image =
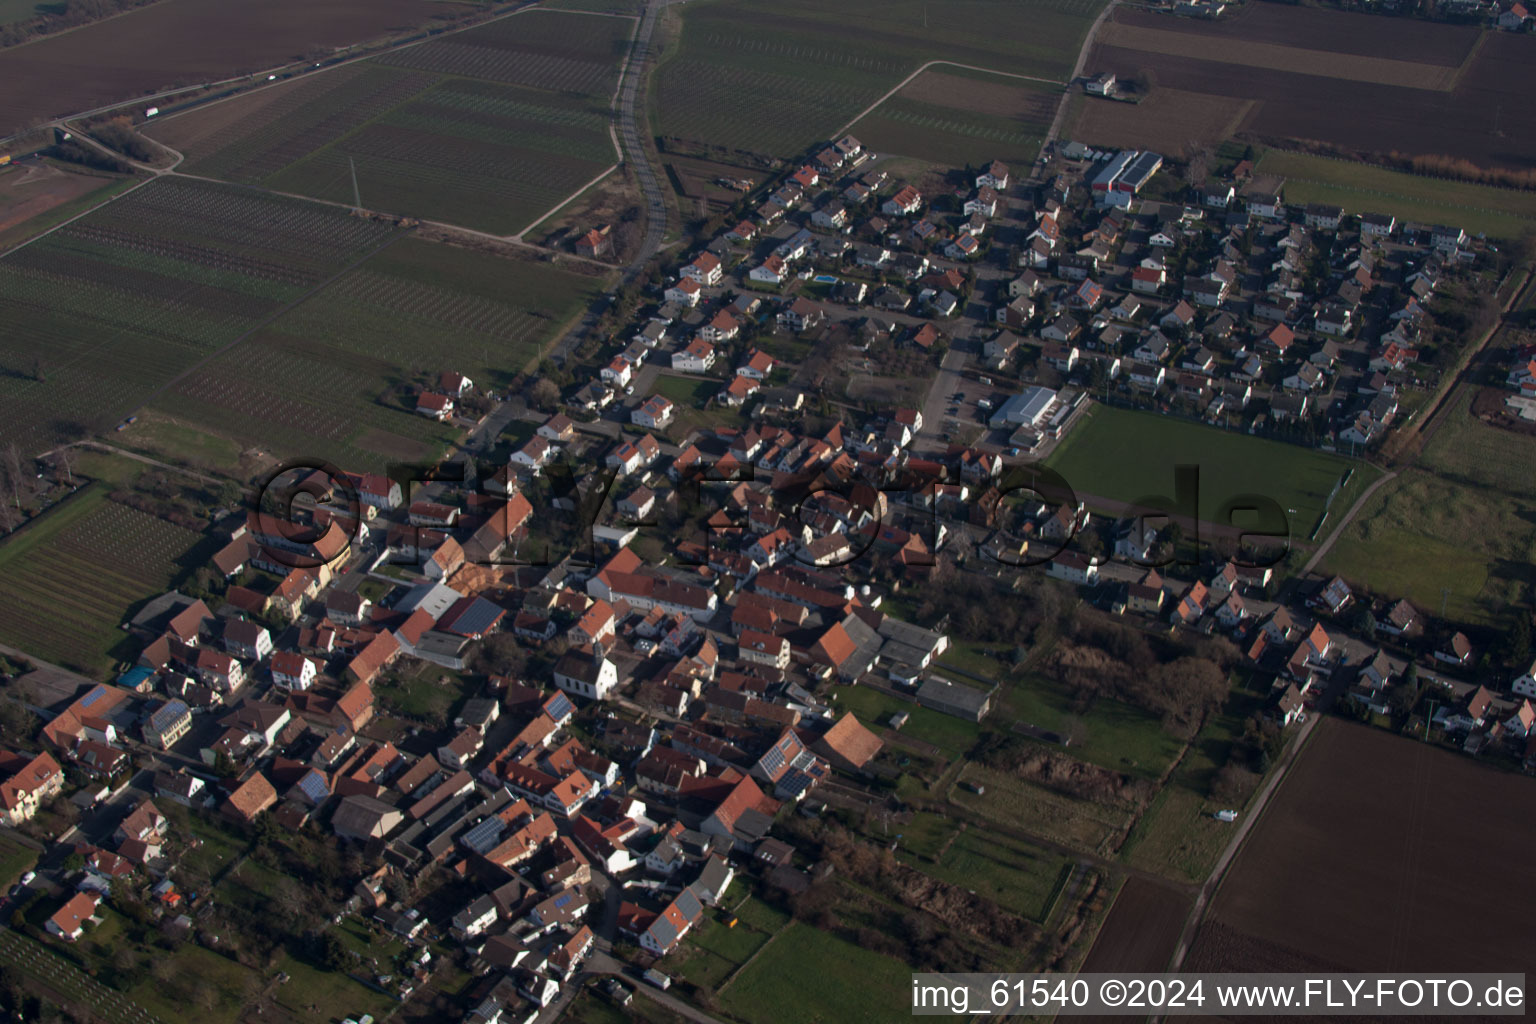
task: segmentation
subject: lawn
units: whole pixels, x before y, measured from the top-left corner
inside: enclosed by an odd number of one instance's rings
[[[164,461],[185,465],[201,471],[210,471],[232,476],[239,475],[242,449],[237,441],[202,430],[161,412],[146,412],[132,425],[116,435],[114,441],[126,447],[152,453]]]
[[[900,844],[903,851],[930,860],[937,858],[941,850],[958,831],[958,826],[946,816],[924,811],[914,813],[911,820],[901,826]]]
[[[799,922],[793,923],[718,995],[722,1004],[734,1016],[751,1024],[817,1024],[829,1021],[853,1024],[890,1021],[908,1015],[911,968],[903,962],[872,952]],[[835,981],[827,983],[829,969],[835,972]]]
[[[1536,560],[1536,535],[1526,501],[1448,481],[1421,471],[1411,469],[1377,491],[1321,564],[1323,569],[1385,596],[1405,597],[1427,612],[1439,614],[1443,605],[1450,619],[1474,623],[1498,623],[1511,603],[1522,600],[1530,579],[1530,564]]]
[[[92,483],[0,544],[0,575],[7,583],[0,591],[0,639],[41,658],[104,677],[118,660],[130,654],[133,644],[119,628],[134,607],[169,588],[186,570],[180,562],[200,539],[199,535],[127,506],[110,501],[106,485]]]
[[[666,397],[682,408],[699,408],[722,389],[722,382],[713,378],[691,376],[683,377],[670,375],[663,373],[656,377],[655,392]]]
[[[473,684],[456,673],[426,661],[415,661],[399,665],[375,687],[376,696],[401,715],[411,719],[429,721],[441,720],[446,721],[451,712],[466,698]]]
[[[1470,407],[1476,390],[1464,385],[1449,399],[1450,405],[1422,453],[1418,464],[1444,478],[1495,489],[1506,494],[1527,498],[1536,498],[1536,473],[1531,472],[1536,463],[1536,437],[1490,426],[1471,414]]]
[[[1159,717],[1120,701],[1097,699],[1086,711],[1078,712],[1071,697],[1054,681],[1034,674],[1005,684],[993,711],[993,724],[1001,727],[1010,720],[1070,736],[1073,742],[1062,751],[1076,758],[1116,770],[1154,779],[1160,777],[1184,745],[1164,731]]]
[[[722,0],[687,8],[680,39],[658,72],[651,116],[659,136],[685,144],[786,157],[832,135],[924,62],[940,58],[1059,81],[1069,76],[1081,39],[1102,5],[1096,0],[1031,0],[1003,5],[983,0],[890,0],[877,6],[855,0],[790,0],[769,10],[747,0]],[[909,136],[936,128],[984,152],[983,144],[1028,152],[1033,129],[987,123],[983,115],[948,112],[949,116],[894,107],[913,120],[896,123],[898,135]],[[964,162],[952,154],[945,162]]]
[[[841,710],[854,712],[859,719],[878,734],[886,727],[892,715],[899,712],[907,712],[911,716],[899,732],[903,736],[932,745],[949,757],[963,756],[976,743],[980,727],[975,723],[941,713],[870,687],[854,685],[835,689],[832,693],[835,706]]]
[[[950,801],[1002,825],[1042,836],[1069,846],[1103,854],[1129,821],[1130,810],[1067,797],[1001,772],[970,762],[960,773],[959,780],[982,785],[986,793],[978,795],[958,784],[951,792]]]
[[[25,872],[33,868],[36,864],[39,856],[37,851],[9,836],[0,836],[0,886],[9,887]]]
[[[1341,159],[1270,149],[1261,156],[1256,169],[1260,172],[1281,175],[1286,179],[1285,199],[1292,204],[1327,202],[1343,207],[1348,213],[1375,212],[1421,222],[1454,224],[1473,234],[1483,233],[1500,237],[1514,237],[1536,226],[1536,193],[1416,175]]]
[[[968,889],[1010,911],[1043,924],[1073,863],[1070,858],[972,828],[962,831],[937,862],[915,856],[903,855],[905,862],[931,876]]]
[[[1213,818],[1215,811],[1230,808],[1242,811],[1248,804],[1223,802],[1209,796],[1217,771],[1227,762],[1232,744],[1243,737],[1247,720],[1268,702],[1269,678],[1255,673],[1238,679],[1221,711],[1209,718],[1191,744],[1184,759],[1135,825],[1120,853],[1126,863],[1186,882],[1204,882],[1232,834],[1233,825]]]
[[[1292,538],[1310,535],[1334,486],[1352,466],[1356,471],[1337,501],[1337,509],[1348,508],[1349,496],[1379,474],[1374,468],[1332,454],[1151,413],[1099,406],[1086,418],[1046,460],[1046,466],[1060,473],[1081,499],[1092,505],[1095,498],[1129,503],[1159,495],[1174,499],[1174,466],[1189,463],[1199,468],[1199,516],[1203,521],[1217,522],[1224,503],[1253,493],[1276,501],[1289,520]]]

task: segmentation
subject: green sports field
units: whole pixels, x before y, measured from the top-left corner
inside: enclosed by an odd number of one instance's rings
[[[1159,494],[1173,499],[1175,465],[1192,464],[1199,468],[1199,517],[1215,523],[1224,503],[1241,495],[1254,494],[1274,499],[1286,512],[1294,539],[1310,534],[1333,487],[1351,466],[1357,470],[1336,501],[1335,513],[1345,511],[1353,495],[1379,473],[1373,467],[1328,453],[1151,413],[1097,406],[1045,461],[1047,466],[1061,474],[1079,497],[1092,505],[1096,497],[1115,502],[1134,502]]]
[[[840,1024],[872,1024],[904,1018],[909,1014],[911,967],[899,961],[873,952],[796,921],[779,934],[720,994],[721,1003],[737,1018],[753,1024],[813,1024],[836,1021]]]

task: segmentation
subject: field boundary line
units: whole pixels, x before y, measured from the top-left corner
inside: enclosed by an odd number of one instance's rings
[[[1069,82],[1026,75],[942,59],[925,62],[854,117],[831,134],[837,136],[841,136],[849,132],[855,124],[866,117],[921,75],[932,68],[938,66],[952,67],[1010,78],[1058,86],[1066,88]]]
[[[616,161],[598,175],[511,237],[521,242],[527,234],[602,181],[623,164],[624,154],[617,127],[621,93],[636,50],[636,43],[641,27],[641,18],[637,16],[624,16],[601,12],[567,11],[542,7],[538,9],[559,13],[582,13],[616,17],[631,17],[634,22],[628,42],[628,49],[620,65],[608,106],[608,133]]]
[[[1250,809],[1244,814],[1238,830],[1221,855],[1206,882],[1201,888],[1187,918],[1167,968],[1168,972],[1178,972],[1192,946],[1207,909],[1219,890],[1230,868],[1269,805],[1270,801],[1307,745],[1323,715],[1315,710],[1306,720],[1300,733],[1288,748],[1273,775],[1264,785]]]
[[[129,411],[128,416],[136,415],[168,390],[214,360],[229,352],[251,337],[315,296],[390,246],[414,233],[414,229],[398,230],[354,260],[295,299],[272,312],[230,341],[209,353],[145,396],[135,408]]]
[[[241,90],[200,103],[194,103],[157,119],[153,124],[163,124],[189,113],[205,110],[220,104],[297,82],[319,77],[330,71],[432,42],[486,26],[529,11],[543,11],[547,13],[587,13],[544,8],[537,3],[530,3],[470,24],[381,48],[318,68],[311,68],[275,82],[267,82],[250,89]],[[67,115],[48,123],[61,124],[67,121],[91,116],[156,97],[138,97],[109,106]],[[272,74],[301,62],[291,62],[228,79],[210,83],[202,87],[213,87],[259,78],[265,74]],[[200,87],[192,86],[173,91],[189,91]]]
[[[89,215],[153,182],[158,175],[145,178],[132,186],[105,198],[100,202],[73,216],[55,225],[0,252],[0,259],[5,258],[67,226]]]

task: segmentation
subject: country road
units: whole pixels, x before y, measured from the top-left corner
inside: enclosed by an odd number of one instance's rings
[[[618,109],[619,133],[626,164],[633,169],[643,198],[646,231],[637,253],[622,270],[620,285],[631,284],[660,249],[668,227],[669,214],[659,177],[641,129],[643,86],[648,80],[652,60],[651,41],[659,15],[670,0],[647,0],[643,16],[635,36],[620,91]],[[587,335],[597,327],[606,304],[606,299],[598,299],[580,321],[551,346],[548,355],[556,364],[563,365]]]

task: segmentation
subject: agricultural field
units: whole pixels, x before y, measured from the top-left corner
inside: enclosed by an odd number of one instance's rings
[[[325,458],[349,467],[383,468],[386,462],[430,458],[451,438],[450,428],[414,414],[413,376],[452,369],[466,374],[483,387],[498,388],[536,362],[542,345],[591,297],[601,280],[561,270],[551,264],[513,259],[407,238],[388,248],[181,381],[156,404],[164,413],[195,422],[214,432],[286,454]]]
[[[36,219],[59,209],[70,211],[88,201],[101,199],[111,190],[127,187],[131,179],[104,173],[87,172],[43,159],[34,159],[0,168],[0,250],[13,230],[24,224],[31,230],[36,230]]]
[[[1234,134],[1253,109],[1255,101],[1231,97],[1159,87],[1136,103],[1081,96],[1072,96],[1067,133],[1069,137],[1092,146],[1152,149],[1165,155],[1186,156],[1190,142],[1216,145]]]
[[[791,924],[743,971],[719,995],[720,1002],[733,1016],[750,1024],[809,1024],[831,1020],[858,1024],[888,1021],[908,1015],[911,968],[902,962],[865,949],[797,921]],[[837,965],[837,983],[824,985],[786,984],[786,979],[822,977],[829,965]]]
[[[153,125],[148,135],[186,155],[185,171],[350,205],[359,198],[367,209],[455,224],[507,236],[521,231],[617,161],[608,126],[610,101],[635,23],[633,19],[530,10],[474,29],[180,114]]]
[[[906,856],[902,859],[915,868],[938,879],[967,889],[1007,910],[1042,924],[1048,918],[1073,863],[1068,857],[974,828],[969,828],[959,833],[936,860]]]
[[[870,149],[880,153],[896,154],[946,166],[981,165],[996,159],[1020,167],[1032,164],[1055,111],[1061,89],[1041,83],[959,69],[940,67],[923,72],[849,129]]]
[[[956,786],[950,794],[951,802],[1006,827],[1024,829],[1068,846],[1104,854],[1130,822],[1130,808],[1122,806],[1110,806],[1087,800],[1070,798],[1043,787],[975,763],[967,763],[959,775],[960,782],[981,785],[986,791],[979,795],[962,786]]]
[[[410,34],[419,27],[451,22],[474,12],[478,6],[433,0],[342,0],[317,5],[311,0],[267,0],[259,4],[231,4],[221,0],[165,0],[124,15],[0,52],[0,136],[30,125],[165,89],[212,82],[297,61],[373,39]]]
[[[112,666],[126,635],[118,628],[137,604],[167,589],[185,569],[180,561],[200,540],[199,535],[132,508],[107,500],[107,488],[97,483],[0,543],[0,574],[8,583],[0,592],[0,640],[47,660],[102,677]]]
[[[393,228],[324,207],[223,186],[160,179],[0,259],[0,316],[8,325],[8,339],[0,381],[0,433],[16,439],[27,453],[40,451],[59,439],[105,430],[204,359],[231,344],[345,267],[392,238]]]
[[[1192,902],[1191,894],[1138,877],[1132,877],[1124,883],[1082,967],[1084,972],[1162,972],[1167,969]]]
[[[1490,425],[1474,415],[1472,409],[1476,388],[1464,386],[1454,395],[1420,456],[1419,465],[1446,479],[1475,486],[1492,488],[1504,494],[1529,498],[1536,497],[1536,481],[1531,468],[1536,465],[1536,437]],[[1508,392],[1498,388],[1500,400]]]
[[[1528,824],[1508,809],[1528,799],[1529,779],[1492,769],[1469,757],[1332,717],[1320,722],[1304,756],[1298,759],[1230,869],[1183,968],[1190,971],[1296,970],[1473,971],[1495,964],[1527,964],[1536,959],[1536,944],[1524,900],[1486,898],[1489,871],[1478,866],[1518,863],[1530,844]],[[1368,880],[1345,865],[1369,865]]]
[[[1044,79],[1046,85],[1062,83],[1070,72],[1081,39],[1101,6],[1097,0],[1032,0],[1004,6],[979,0],[899,0],[874,6],[849,0],[828,3],[798,0],[768,10],[745,0],[723,0],[687,9],[678,45],[657,73],[651,125],[659,136],[690,145],[785,158],[834,133],[927,61],[944,60]],[[893,131],[916,147],[931,148],[953,135],[969,146],[1006,144],[1026,152],[1038,132],[1016,131],[985,118],[898,104],[891,119],[871,123],[882,134]]]
[[[1536,193],[1424,176],[1333,158],[1271,148],[1262,154],[1255,167],[1261,173],[1280,175],[1286,179],[1285,196],[1292,203],[1324,202],[1337,205],[1352,213],[1377,212],[1419,222],[1456,224],[1472,234],[1484,233],[1494,237],[1512,238],[1536,227]]]
[[[1536,560],[1536,527],[1531,523],[1527,500],[1500,495],[1484,486],[1468,486],[1412,469],[1381,488],[1355,518],[1323,562],[1322,568],[1381,594],[1405,597],[1423,609],[1439,612],[1443,601],[1446,614],[1454,620],[1477,623],[1497,623],[1511,603],[1522,599],[1531,579],[1530,564]]]
[[[1042,729],[1071,736],[1072,743],[1065,751],[1075,758],[1115,770],[1151,779],[1158,779],[1185,746],[1166,732],[1158,716],[1121,702],[1100,698],[1084,711],[1076,709],[1074,698],[1053,680],[1038,676],[1028,676],[1004,684],[995,702],[993,725],[1009,720]]]
[[[1124,8],[1105,26],[1090,52],[1087,66],[1150,82],[1154,87],[1256,102],[1237,130],[1261,140],[1309,140],[1336,146],[1350,153],[1453,155],[1481,166],[1524,170],[1530,163],[1529,137],[1536,126],[1536,112],[1527,105],[1504,102],[1510,91],[1527,89],[1536,77],[1536,66],[1519,36],[1459,26],[1295,6],[1246,4],[1233,16],[1210,22]]]
[[[1125,410],[1100,405],[1072,431],[1045,463],[1064,477],[1079,497],[1092,505],[1095,498],[1131,503],[1155,494],[1173,498],[1175,465],[1192,463],[1200,467],[1199,517],[1214,523],[1223,503],[1245,493],[1271,497],[1287,512],[1293,539],[1308,535],[1321,514],[1330,492],[1348,469],[1356,471],[1335,502],[1336,509],[1347,509],[1353,495],[1379,474],[1373,467],[1324,452],[1146,412]]]
[[[30,19],[39,14],[39,9],[45,6],[37,0],[0,0],[0,26]]]

